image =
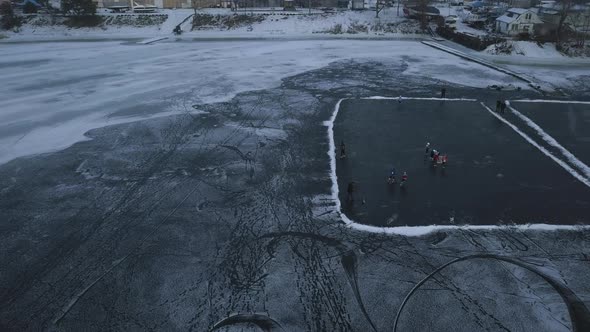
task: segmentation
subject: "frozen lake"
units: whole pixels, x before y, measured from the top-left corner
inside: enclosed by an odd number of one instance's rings
[[[173,42],[139,45],[127,42],[0,44],[0,275],[0,330],[5,331],[146,331],[254,331],[256,324],[291,331],[393,331],[495,331],[586,331],[590,329],[589,230],[580,226],[550,231],[523,227],[430,229],[415,237],[363,229],[344,224],[334,199],[328,127],[338,101],[344,98],[375,116],[352,119],[350,137],[363,128],[371,131],[355,140],[376,150],[390,148],[375,135],[388,137],[402,148],[390,156],[412,169],[407,193],[414,209],[406,217],[420,217],[419,201],[446,194],[443,188],[471,188],[479,173],[494,194],[501,190],[495,167],[505,168],[508,189],[530,194],[549,210],[561,201],[577,217],[576,200],[587,201],[587,193],[573,174],[586,175],[583,166],[513,112],[502,118],[518,126],[540,146],[528,144],[509,126],[475,102],[452,104],[419,102],[392,106],[383,101],[369,105],[360,99],[375,96],[434,97],[445,85],[448,97],[476,99],[490,106],[498,99],[542,99],[535,90],[498,91],[485,88],[490,84],[517,83],[513,78],[410,41],[284,40],[280,41]],[[585,153],[575,133],[585,130],[583,117],[558,116],[569,124],[568,130],[552,127],[548,104],[539,114],[515,102],[513,106],[529,116],[584,162]],[[447,179],[422,164],[424,138],[431,133],[433,146],[449,152],[451,163]],[[389,155],[374,153],[384,160],[363,171],[383,184],[380,165],[390,161]],[[458,204],[453,198],[465,198],[462,209],[481,203],[462,192],[444,198],[447,204]],[[389,130],[398,118],[407,124],[401,137]],[[432,193],[416,187],[431,180],[441,185]],[[491,150],[492,164],[476,146]],[[463,134],[446,132],[458,126],[469,128]],[[531,178],[548,176],[539,187]],[[569,184],[579,195],[562,193]],[[522,154],[518,169],[509,165]],[[367,127],[370,119],[384,126]],[[356,150],[350,141],[351,163]],[[446,186],[444,180],[452,179],[456,186]]]

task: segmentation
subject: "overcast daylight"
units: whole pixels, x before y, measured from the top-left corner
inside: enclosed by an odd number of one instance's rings
[[[0,0],[0,331],[99,331],[290,332],[308,331],[411,332],[440,331],[590,331],[590,1],[581,0]]]

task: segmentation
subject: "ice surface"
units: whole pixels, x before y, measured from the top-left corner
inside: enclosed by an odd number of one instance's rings
[[[441,232],[453,230],[481,230],[510,229],[522,231],[531,230],[541,230],[545,231],[554,230],[575,230],[588,229],[588,226],[574,225],[557,225],[537,223],[518,225],[444,225],[410,226],[382,227],[358,223],[348,217],[342,209],[342,205],[339,198],[339,191],[338,180],[336,170],[336,147],[334,139],[334,124],[340,108],[340,104],[345,99],[340,99],[337,103],[330,119],[324,123],[327,129],[329,144],[328,155],[330,159],[331,199],[335,205],[335,209],[344,223],[350,228],[365,232],[385,234],[392,234],[408,236],[421,236],[435,232]],[[590,179],[586,178],[587,174],[581,174],[564,161],[556,157],[513,124],[493,111],[483,103],[481,104],[487,111],[506,124],[521,136],[528,142],[554,161],[581,182],[590,187]],[[372,96],[365,99],[379,99],[426,100],[473,101],[467,98],[453,99],[431,98],[414,98],[401,96],[397,98],[392,97]],[[568,158],[568,160],[584,171],[588,167],[568,152],[563,154]],[[551,141],[547,141],[551,144],[557,144],[564,150],[555,140]],[[543,139],[548,140],[545,135],[539,133]]]
[[[553,147],[557,148],[568,161],[579,169],[587,179],[590,179],[590,167],[584,163],[580,160],[574,155],[560,144],[550,135],[546,132],[532,120],[514,108],[510,104],[509,107],[515,115],[525,122],[529,126],[534,129],[543,140]]]

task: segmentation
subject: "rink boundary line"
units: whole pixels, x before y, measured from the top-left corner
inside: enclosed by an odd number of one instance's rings
[[[144,45],[149,45],[157,42],[160,41],[168,39],[170,37],[164,36],[160,36],[162,37],[155,37],[147,39],[137,42],[137,44]]]
[[[397,99],[400,97],[386,97],[375,96],[364,98],[343,98],[339,99],[329,120],[322,123],[327,126],[327,130],[329,142],[329,148],[328,155],[330,159],[331,197],[335,205],[335,211],[347,227],[361,231],[391,235],[414,236],[419,236],[426,235],[433,232],[449,230],[486,230],[513,229],[523,231],[528,230],[547,231],[566,230],[571,231],[589,229],[590,225],[554,225],[541,223],[535,224],[513,225],[440,225],[418,226],[405,226],[383,227],[374,226],[357,223],[350,219],[341,209],[341,203],[339,199],[339,190],[336,172],[336,148],[334,138],[334,123],[340,109],[341,102],[345,100],[364,99]],[[544,153],[553,158],[558,163],[563,163],[562,167],[571,168],[561,160],[554,157],[547,151],[523,133],[515,126],[503,118],[498,116],[482,102],[481,105],[490,112],[508,125],[532,144],[537,147]],[[414,100],[449,100],[438,98],[417,98]],[[588,183],[584,183],[590,187],[590,182],[579,175],[576,171],[572,169],[579,176]],[[415,98],[402,96],[402,100],[411,100]],[[454,99],[462,101],[477,101],[473,99]]]
[[[372,97],[354,98],[345,98],[341,100],[349,99],[352,100],[356,99],[369,100],[399,100],[400,98],[401,97],[402,100],[414,100],[447,101],[465,101],[476,102],[477,100],[478,99],[462,98],[448,98],[426,97],[403,97],[405,96],[396,97],[370,96]]]
[[[580,172],[588,179],[590,179],[590,167],[580,160],[572,153],[560,144],[557,140],[544,130],[537,124],[531,119],[512,107],[512,106],[509,102],[508,107],[512,110],[515,115],[523,121],[530,127],[535,130],[544,141],[550,145],[558,149],[567,160],[572,164],[577,167]]]
[[[580,174],[574,169],[562,160],[556,157],[543,147],[536,142],[530,137],[519,129],[515,125],[511,123],[503,117],[493,111],[486,105],[482,101],[480,103],[487,111],[506,124],[522,137],[528,142],[554,161],[563,168],[569,173],[581,182],[590,188],[590,180],[586,178]]]
[[[532,78],[530,78],[525,75],[516,72],[506,68],[501,67],[493,63],[455,49],[438,43],[427,41],[422,41],[423,44],[439,50],[456,56],[464,59],[470,61],[477,63],[481,65],[497,71],[514,77],[529,84],[529,85],[535,89],[539,89],[538,88]]]
[[[590,101],[575,101],[559,100],[555,100],[535,99],[519,99],[517,100],[511,100],[511,102],[532,103],[551,103],[572,104],[579,104],[590,105]]]

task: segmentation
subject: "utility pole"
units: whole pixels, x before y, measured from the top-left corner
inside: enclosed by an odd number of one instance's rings
[[[311,13],[311,0],[308,0],[308,11],[310,15]]]

